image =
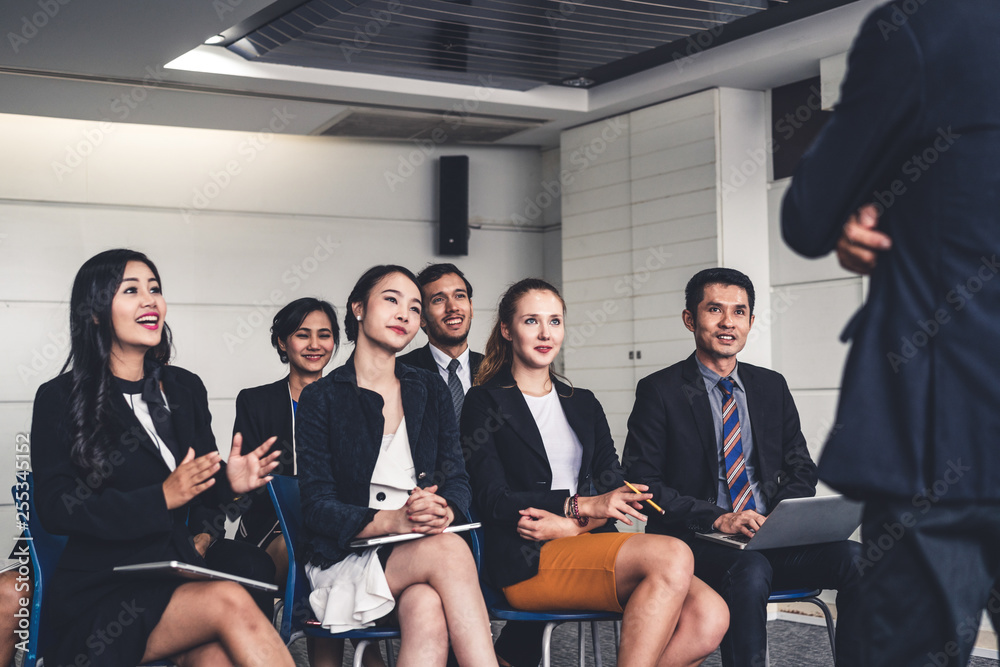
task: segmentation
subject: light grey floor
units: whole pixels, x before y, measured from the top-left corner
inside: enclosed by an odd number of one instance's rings
[[[828,637],[824,627],[785,621],[773,621],[768,623],[771,667],[833,667]],[[578,667],[576,624],[557,627],[553,634],[552,667]],[[611,624],[603,624],[599,632],[604,667],[613,667],[616,663]],[[291,647],[298,667],[308,667],[305,651],[305,641],[299,641]],[[968,667],[1000,667],[999,661],[974,657]],[[594,665],[589,628],[586,627],[586,665]],[[717,651],[704,662],[702,667],[722,667]],[[344,665],[351,665],[352,648],[347,646]],[[494,623],[494,635],[502,625]]]

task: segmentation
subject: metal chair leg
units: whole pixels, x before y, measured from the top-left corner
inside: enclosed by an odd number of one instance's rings
[[[595,667],[602,667],[602,658],[600,642],[600,638],[599,625],[597,621],[591,621],[591,632],[594,657]]]
[[[367,639],[362,639],[355,647],[355,651],[353,663],[353,667],[362,667],[363,655],[365,650],[371,642]]]
[[[553,629],[556,627],[557,623],[549,621],[546,625],[543,632],[542,642],[543,644],[542,667],[551,667],[551,638]]]
[[[582,621],[577,623],[578,629],[578,661],[579,667],[585,667],[585,650],[584,625]]]
[[[835,627],[829,606],[819,598],[814,597],[803,600],[817,605],[821,610],[824,616],[829,636],[834,663],[836,663]]]
[[[387,663],[388,667],[395,667],[395,659],[394,648],[392,640],[389,639],[385,640],[386,652]]]

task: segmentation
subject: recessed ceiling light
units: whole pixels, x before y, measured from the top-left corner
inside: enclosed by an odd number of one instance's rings
[[[205,40],[204,44],[209,45],[215,45],[220,44],[226,41],[226,39],[222,34],[217,34]]]
[[[567,79],[563,81],[563,85],[574,87],[584,88],[589,87],[595,84],[594,80],[584,77],[579,77],[577,78]]]

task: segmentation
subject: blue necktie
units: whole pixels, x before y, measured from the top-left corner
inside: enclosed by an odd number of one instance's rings
[[[718,385],[725,395],[725,399],[722,412],[724,440],[723,452],[726,469],[726,476],[733,508],[733,513],[748,509],[755,510],[756,506],[750,486],[745,466],[745,460],[741,440],[741,430],[739,418],[739,413],[733,393],[734,384],[730,378],[722,378]]]

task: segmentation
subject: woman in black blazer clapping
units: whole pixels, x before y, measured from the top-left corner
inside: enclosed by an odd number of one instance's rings
[[[200,529],[214,524],[236,496],[264,485],[277,457],[266,453],[273,440],[244,455],[240,438],[235,438],[227,466],[222,462],[213,437],[205,387],[195,374],[167,364],[171,342],[165,321],[166,307],[155,265],[141,253],[122,249],[105,251],[86,261],[75,278],[70,301],[71,371],[41,386],[35,398],[31,437],[36,509],[47,531],[70,537],[46,591],[43,623],[59,631],[54,645],[45,650],[46,665],[131,665],[168,658],[180,665],[223,664],[292,666],[293,662],[276,631],[243,587],[229,582],[188,582],[165,578],[125,579],[112,573],[120,565],[176,560],[203,566],[213,535]]]
[[[616,532],[615,520],[630,524],[643,519],[641,502],[652,496],[631,491],[625,484],[604,412],[592,392],[563,384],[550,369],[563,341],[565,305],[556,289],[544,281],[528,278],[510,287],[500,301],[497,319],[473,388],[466,395],[460,424],[475,503],[482,515],[486,536],[485,559],[488,574],[514,607],[526,610],[563,609],[599,609],[624,613],[618,665],[627,667],[699,665],[719,643],[728,625],[728,610],[723,600],[693,575],[693,556],[684,542],[665,536]]]

